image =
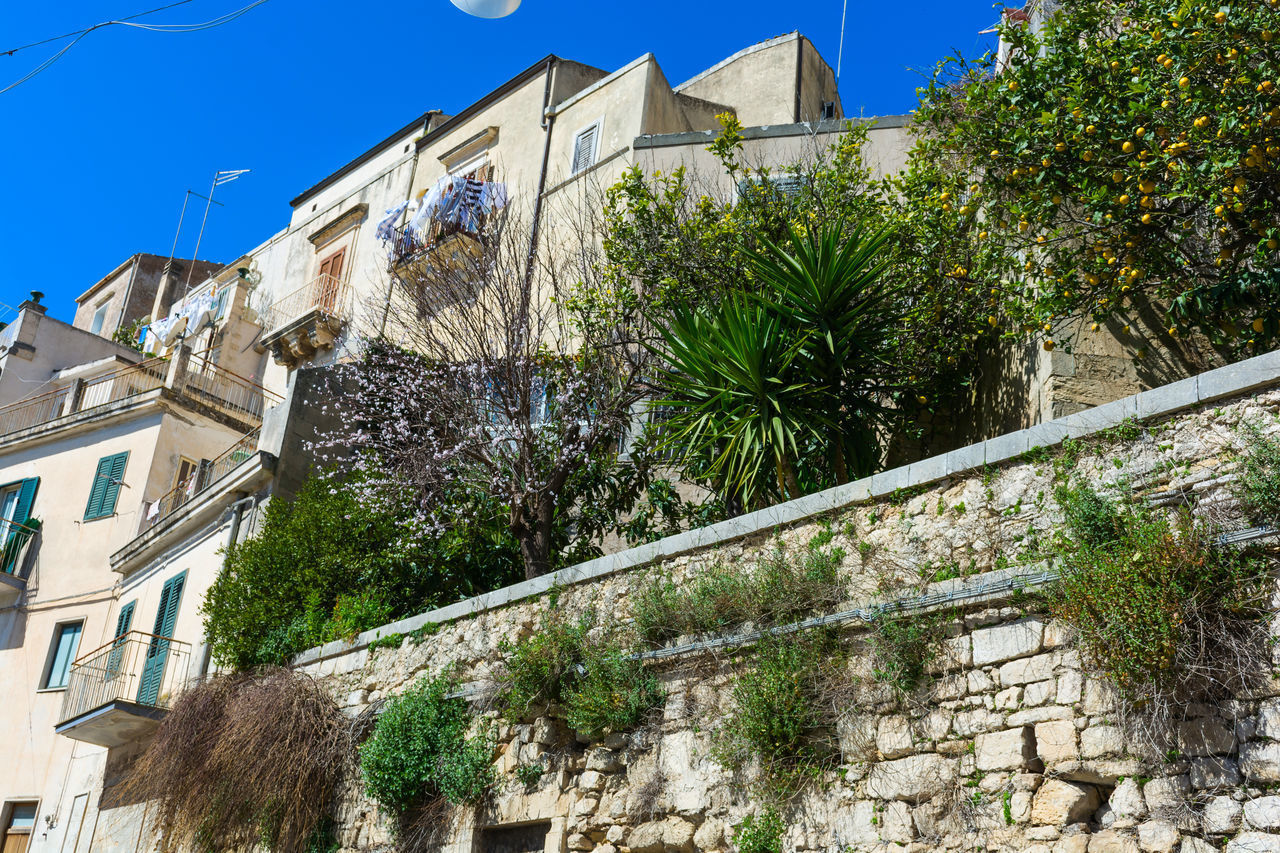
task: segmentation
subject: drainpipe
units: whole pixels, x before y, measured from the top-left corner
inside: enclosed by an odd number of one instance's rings
[[[414,149],[406,194],[406,202],[412,201],[412,197],[417,164],[421,148],[415,141]],[[388,318],[394,283],[394,276],[389,276],[387,295],[380,325],[379,338],[385,336],[385,328]],[[433,116],[443,114],[440,109],[431,109],[426,112],[424,119],[423,137],[430,133],[431,120]]]
[[[549,162],[550,149],[555,113],[551,109],[552,82],[557,58],[553,56],[547,60],[543,107],[540,125],[544,131],[544,148],[534,206],[528,255],[526,279],[531,278],[534,259],[538,241],[541,211]]]

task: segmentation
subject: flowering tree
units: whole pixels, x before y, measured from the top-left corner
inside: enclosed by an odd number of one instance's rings
[[[607,497],[625,507],[641,488],[618,454],[641,394],[646,361],[641,294],[618,288],[600,271],[590,204],[580,204],[572,215],[560,210],[544,213],[540,241],[535,246],[521,217],[511,212],[494,215],[474,233],[461,232],[438,238],[414,256],[395,260],[390,303],[367,307],[387,317],[384,334],[367,342],[360,359],[342,368],[345,426],[326,436],[322,444],[343,454],[345,468],[358,468],[371,489],[412,485],[418,496],[417,535],[468,522],[469,509],[477,496],[505,507],[509,532],[519,543],[527,578],[591,554],[609,514],[600,510]]]

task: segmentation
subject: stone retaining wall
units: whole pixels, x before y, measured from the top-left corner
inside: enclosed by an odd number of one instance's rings
[[[1280,756],[1280,681],[1218,707],[1192,706],[1178,728],[1178,751],[1155,762],[1136,759],[1116,722],[1112,691],[1084,664],[1067,630],[1016,604],[985,597],[947,622],[944,653],[933,665],[929,685],[906,697],[868,677],[864,627],[854,620],[842,626],[839,639],[850,646],[850,682],[861,685],[838,726],[841,762],[787,806],[783,850],[1017,849],[1025,853],[1206,852],[1225,843],[1231,853],[1280,852]],[[1024,565],[1032,542],[1050,534],[1059,521],[1052,493],[1055,478],[1072,477],[1141,494],[1158,503],[1187,497],[1201,513],[1230,518],[1234,455],[1245,443],[1239,428],[1246,421],[1276,433],[1280,399],[1274,364],[1267,362],[1271,380],[1253,378],[1246,393],[1200,407],[1176,406],[1167,387],[1164,412],[1147,402],[1147,414],[1179,413],[1075,441],[1066,463],[1031,448],[1027,436],[1011,441],[1018,453],[982,453],[989,466],[920,464],[923,487],[895,474],[907,488],[859,501],[812,500],[826,513],[775,507],[779,525],[719,537],[706,547],[649,546],[657,559],[621,558],[610,570],[561,575],[561,583],[421,617],[378,633],[442,622],[436,633],[394,648],[370,648],[371,634],[351,648],[327,647],[300,658],[353,715],[447,667],[466,685],[479,710],[503,675],[501,645],[537,631],[550,606],[563,615],[590,613],[602,627],[627,625],[633,593],[657,573],[682,580],[715,564],[748,566],[778,549],[796,554],[820,533],[844,550],[840,611],[927,591],[951,591]],[[638,731],[583,744],[553,715],[518,725],[496,721],[498,783],[482,808],[456,811],[444,846],[456,851],[483,849],[640,853],[732,849],[732,827],[755,810],[749,770],[737,776],[711,758],[714,734],[732,708],[730,685],[739,665],[732,654],[690,652],[652,663],[668,694],[659,717]],[[392,822],[353,785],[339,819],[339,838],[345,850],[392,846]],[[536,783],[526,786],[513,771],[531,763],[546,768]],[[1137,415],[1145,403],[1131,397],[1111,406]]]

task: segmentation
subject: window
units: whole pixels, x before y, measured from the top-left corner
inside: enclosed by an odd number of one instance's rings
[[[3,547],[3,561],[0,565],[0,570],[7,574],[13,574],[18,567],[18,558],[23,546],[31,535],[29,530],[25,525],[30,519],[33,502],[39,482],[39,478],[29,478],[24,480],[0,486],[0,543]]]
[[[334,281],[340,281],[345,257],[345,248],[329,256],[320,263],[319,276],[327,276]]]
[[[107,312],[110,306],[109,303],[110,296],[107,301],[105,301],[95,310],[91,324],[90,332],[96,335],[101,334],[103,328],[105,324]]]
[[[180,457],[178,468],[173,484],[173,489],[185,485],[198,468],[199,463],[185,457]]]
[[[81,622],[59,624],[55,629],[54,640],[51,657],[42,689],[59,689],[66,688],[71,664],[75,660],[83,625]]]
[[[128,451],[104,457],[98,462],[85,512],[84,521],[114,515],[118,496],[128,457]]]
[[[835,101],[826,101],[822,103],[821,118],[824,120],[832,120],[836,118]]]
[[[600,122],[598,121],[579,132],[575,138],[573,153],[571,174],[576,174],[595,164],[597,155]]]
[[[215,322],[221,321],[226,316],[230,301],[230,297],[233,290],[233,285],[225,285],[217,295],[214,302],[213,316]]]
[[[35,823],[37,802],[10,802],[7,806],[4,822],[3,838],[0,842],[0,852],[5,853],[25,853]]]

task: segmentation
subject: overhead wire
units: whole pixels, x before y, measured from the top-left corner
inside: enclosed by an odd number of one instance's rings
[[[235,20],[258,6],[263,5],[268,0],[256,0],[241,8],[201,23],[193,24],[146,24],[133,22],[136,18],[186,3],[192,0],[181,0],[172,4],[125,18],[103,22],[81,30],[26,45],[6,51],[0,51],[10,55],[19,50],[73,36],[73,40],[57,52],[39,64],[31,71],[14,82],[0,89],[0,95],[4,94],[31,79],[51,66],[91,32],[106,27],[116,25],[135,28],[153,32],[176,33],[191,33],[214,28]]]
[[[50,37],[6,50],[0,50],[0,54],[11,56],[16,52],[85,33],[103,25],[98,24],[93,26]],[[173,3],[121,18],[116,20],[123,22],[132,20],[189,3],[195,0],[178,0]]]

